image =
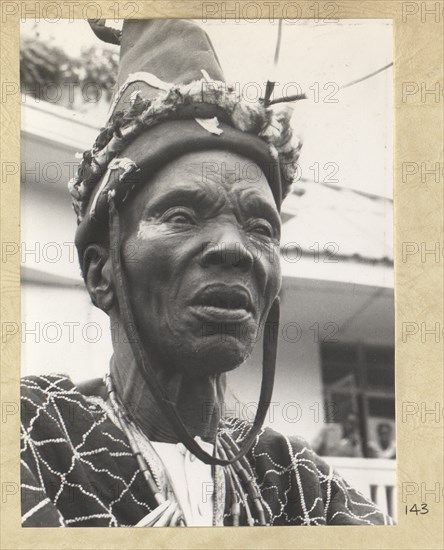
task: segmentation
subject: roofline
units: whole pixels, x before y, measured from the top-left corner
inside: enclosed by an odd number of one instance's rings
[[[63,106],[43,100],[38,100],[29,95],[23,94],[22,96],[26,98],[25,100],[21,101],[21,107],[27,107],[34,110],[43,111],[57,118],[76,123],[81,124],[91,129],[99,131],[100,127],[100,123],[92,123],[88,121],[88,115],[76,110],[70,110]]]
[[[307,178],[301,178],[297,183],[296,181],[294,185],[297,189],[298,183],[302,182],[304,184],[300,187],[305,191],[307,186],[317,186],[321,185],[325,187],[329,188],[335,191],[349,191],[373,200],[377,200],[389,202],[393,204],[393,200],[392,198],[374,194],[364,191],[348,187],[344,187],[342,186],[329,183],[322,183],[316,182]],[[291,192],[296,195],[298,194],[293,191]]]

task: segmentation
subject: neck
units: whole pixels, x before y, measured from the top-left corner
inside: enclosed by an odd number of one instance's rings
[[[222,411],[225,389],[225,374],[219,374],[202,377],[191,377],[185,374],[162,369],[160,364],[154,363],[154,368],[158,375],[158,380],[165,388],[170,400],[174,403],[180,416],[192,437],[199,436],[204,440],[213,443],[215,438]],[[114,354],[111,360],[110,369],[117,395],[139,427],[150,440],[172,443],[179,442],[174,430],[158,406],[151,392],[139,367],[135,361],[129,345],[119,341],[114,346]]]

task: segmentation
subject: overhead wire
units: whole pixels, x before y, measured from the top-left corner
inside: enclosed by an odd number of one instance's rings
[[[384,71],[393,66],[393,62],[390,62],[390,63],[360,78],[353,80],[346,84],[342,85],[339,89],[344,89],[350,87],[366,80]]]
[[[271,100],[271,96],[274,89],[275,82],[268,80],[267,83],[264,101],[266,105],[271,105],[283,102],[292,102],[307,99],[307,94],[305,93],[278,98]],[[340,86],[339,89],[345,89],[360,83],[373,77],[388,69],[393,66],[393,62],[391,62],[376,70],[357,79],[355,79],[347,83]],[[273,61],[273,73],[276,69],[279,61],[280,52],[282,41],[282,20],[279,20],[278,25],[278,30]]]

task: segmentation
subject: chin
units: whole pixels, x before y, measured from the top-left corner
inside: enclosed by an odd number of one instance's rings
[[[204,344],[200,340],[194,349],[186,350],[182,349],[178,358],[177,366],[181,371],[193,376],[204,376],[224,373],[235,369],[245,362],[251,354],[255,344],[242,342],[235,338],[228,336],[222,343],[218,337],[208,338]]]
[[[227,372],[235,369],[245,362],[251,354],[253,349],[253,345],[246,345],[234,340],[234,338],[229,338],[224,346],[219,346],[219,349],[213,347],[209,352],[205,361],[212,373],[218,373]]]

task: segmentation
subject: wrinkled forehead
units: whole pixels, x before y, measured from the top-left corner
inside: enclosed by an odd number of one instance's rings
[[[274,198],[267,179],[261,168],[252,160],[231,151],[212,149],[187,153],[171,161],[153,174],[141,169],[137,177],[142,180],[139,186],[140,190],[132,199],[124,210],[140,216],[147,205],[154,201],[159,201],[164,197],[193,199],[197,201],[204,200],[216,200],[222,196],[226,196],[238,202],[250,202],[254,201],[278,212],[276,207]],[[128,149],[125,154],[130,155],[132,150]]]

